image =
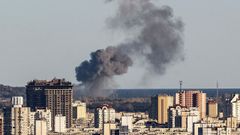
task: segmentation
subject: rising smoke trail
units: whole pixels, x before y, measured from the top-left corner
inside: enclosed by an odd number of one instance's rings
[[[109,28],[116,31],[123,30],[127,34],[132,33],[131,38],[124,41],[118,45],[109,47],[91,53],[91,59],[83,62],[76,69],[76,78],[85,86],[86,92],[94,96],[102,96],[106,94],[104,89],[108,89],[114,75],[121,75],[127,73],[129,67],[137,61],[136,56],[140,59],[145,59],[143,64],[147,64],[146,73],[162,75],[165,71],[168,65],[176,61],[182,60],[183,42],[182,38],[183,28],[183,24],[181,20],[173,16],[173,12],[171,8],[167,6],[159,7],[154,5],[154,3],[150,0],[118,0],[119,7],[117,13],[114,17],[108,18],[107,23]]]

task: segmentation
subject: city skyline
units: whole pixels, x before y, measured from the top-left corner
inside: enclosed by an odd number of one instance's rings
[[[45,79],[49,80],[54,77],[65,78],[74,83],[78,83],[75,78],[74,68],[79,65],[82,61],[89,58],[89,53],[98,49],[104,48],[109,45],[115,45],[125,36],[112,33],[112,32],[106,28],[105,22],[107,18],[112,16],[116,10],[116,3],[105,3],[102,1],[77,1],[71,2],[53,1],[48,4],[44,2],[17,2],[16,6],[14,2],[0,2],[0,15],[2,19],[0,23],[0,51],[0,60],[2,63],[0,69],[0,83],[8,85],[19,86],[24,86],[29,80],[38,79]],[[129,74],[117,77],[116,80],[119,88],[155,88],[159,87],[168,88],[179,86],[179,80],[184,80],[184,88],[216,87],[216,82],[219,81],[219,87],[240,87],[238,80],[240,75],[238,71],[240,64],[236,63],[239,56],[237,43],[239,43],[239,24],[240,18],[238,15],[238,2],[212,1],[210,2],[205,0],[200,2],[185,1],[189,4],[177,1],[166,1],[156,2],[158,6],[167,5],[171,7],[174,11],[174,15],[181,18],[185,25],[184,37],[185,47],[185,61],[177,63],[170,67],[167,71],[165,75],[158,77],[153,77],[150,84],[141,84],[141,80],[135,78],[141,78],[142,74],[142,70],[137,67],[131,68]]]

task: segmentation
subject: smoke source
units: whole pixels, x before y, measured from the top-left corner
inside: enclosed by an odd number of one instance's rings
[[[150,75],[152,74],[159,75],[165,73],[167,66],[176,61],[182,60],[183,58],[182,52],[183,48],[182,34],[183,30],[183,24],[181,20],[173,16],[173,12],[171,8],[167,6],[159,7],[154,5],[154,3],[150,0],[118,0],[119,7],[116,16],[107,19],[107,24],[109,28],[116,31],[120,30],[125,32],[129,38],[118,45],[114,47],[109,47],[91,53],[91,60],[82,62],[76,69],[76,79],[81,82],[87,92],[94,96],[102,96],[106,95],[104,89],[109,89],[113,76],[127,73],[129,67],[140,59],[144,59],[144,65],[147,64],[146,73]]]

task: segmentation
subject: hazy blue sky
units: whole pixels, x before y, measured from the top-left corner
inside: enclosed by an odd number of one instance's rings
[[[116,10],[116,4],[112,3],[105,4],[103,0],[78,0],[64,1],[60,0],[42,1],[22,0],[24,1],[0,1],[0,83],[17,86],[21,86],[25,85],[27,81],[34,79],[51,79],[55,77],[65,78],[77,84],[75,77],[75,67],[88,58],[91,51],[111,45],[117,44],[121,39],[121,34],[117,34],[110,31],[106,28],[105,22],[106,18],[112,16]],[[240,87],[240,45],[240,7],[239,9],[240,1],[230,0],[203,0],[199,1],[187,0],[164,0],[154,1],[159,5],[168,5],[173,8],[175,15],[179,17],[184,21],[185,25],[184,39],[185,43],[185,61],[174,65],[170,67],[165,75],[151,79],[152,84],[141,84],[142,70],[136,67],[131,68],[129,74],[115,78],[121,88],[152,87],[178,87],[179,80],[184,80],[184,87],[215,87],[217,79],[222,87]]]

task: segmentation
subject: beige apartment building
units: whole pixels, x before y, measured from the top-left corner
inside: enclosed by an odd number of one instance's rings
[[[163,124],[167,123],[168,121],[168,110],[170,106],[173,106],[173,98],[174,100],[173,96],[163,95],[159,95],[154,97],[153,98],[152,96],[151,101],[150,118],[153,119],[157,120],[158,123]]]

